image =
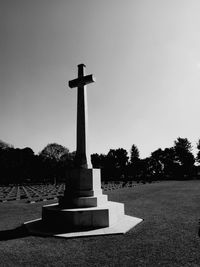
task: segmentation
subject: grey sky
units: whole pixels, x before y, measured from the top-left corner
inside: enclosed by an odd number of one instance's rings
[[[18,147],[30,146],[38,153],[48,142],[57,142],[67,147],[71,150],[75,150],[76,104],[76,89],[71,90],[66,86],[69,80],[77,77],[77,65],[82,62],[87,66],[86,70],[88,74],[93,73],[96,78],[96,83],[88,86],[90,152],[107,153],[110,148],[122,147],[130,151],[131,144],[137,144],[142,157],[148,156],[152,151],[158,148],[170,147],[178,136],[186,137],[195,144],[200,136],[200,128],[198,121],[200,110],[199,99],[200,75],[200,2],[196,0],[122,0],[56,0],[0,0],[0,111],[1,131],[0,138]]]

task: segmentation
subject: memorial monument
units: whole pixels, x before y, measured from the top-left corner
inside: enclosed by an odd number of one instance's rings
[[[66,178],[66,186],[64,196],[60,198],[58,203],[49,205],[43,206],[42,211],[42,218],[25,223],[26,226],[30,233],[35,234],[62,237],[68,238],[73,237],[100,235],[125,233],[133,227],[142,221],[142,219],[126,215],[124,212],[124,204],[115,202],[108,201],[107,195],[102,194],[100,169],[92,169],[90,161],[90,156],[88,153],[88,136],[87,125],[88,127],[86,85],[94,82],[93,75],[85,75],[85,65],[81,63],[78,67],[78,78],[68,82],[70,88],[78,87],[77,100],[77,143],[75,159],[75,168],[71,171],[70,176]]]

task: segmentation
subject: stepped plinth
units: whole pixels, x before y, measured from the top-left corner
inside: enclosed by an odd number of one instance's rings
[[[111,202],[107,200],[107,195],[103,195],[102,193],[100,175],[100,169],[80,169],[78,170],[73,170],[67,184],[64,196],[60,198],[59,203],[51,205],[44,206],[42,210],[42,219],[45,223],[50,224],[56,224],[57,226],[64,227],[65,224],[71,227],[90,228],[104,227],[108,227],[116,222],[120,217],[124,215],[124,204],[119,203]]]
[[[58,203],[43,206],[42,211],[42,218],[37,220],[32,221],[25,224],[28,230],[33,234],[45,236],[70,237],[74,237],[98,235],[117,234],[125,233],[143,220],[141,219],[125,215],[124,210],[124,204],[116,202],[108,201],[107,195],[102,194],[100,175],[100,169],[78,169],[72,171],[70,176],[66,184],[66,189],[63,197],[60,198]]]
[[[69,82],[70,88],[78,87],[77,124],[77,147],[75,161],[76,168],[70,172],[70,176],[66,180],[66,186],[64,196],[60,198],[58,203],[49,205],[43,206],[42,211],[42,218],[25,223],[26,227],[30,233],[38,235],[63,237],[67,238],[74,237],[99,235],[116,234],[125,233],[143,220],[141,219],[124,214],[124,204],[110,201],[109,202],[106,195],[102,194],[100,169],[96,169],[88,168],[90,162],[87,147],[87,113],[86,84],[93,82],[94,78],[90,75],[84,76],[84,71],[85,65],[81,64],[78,67],[78,78]]]

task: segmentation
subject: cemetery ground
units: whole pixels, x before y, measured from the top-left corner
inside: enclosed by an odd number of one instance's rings
[[[93,237],[65,239],[60,238],[27,236],[19,230],[14,230],[26,221],[41,217],[41,208],[44,204],[56,202],[55,199],[37,202],[30,204],[24,201],[9,201],[0,203],[0,266],[200,266],[200,243],[199,230],[200,208],[200,180],[192,180],[190,181],[165,181],[157,183],[147,184],[130,187],[122,187],[115,190],[107,190],[105,193],[109,195],[109,200],[117,201],[125,203],[125,208],[126,214],[144,219],[144,221],[124,235],[113,235]]]

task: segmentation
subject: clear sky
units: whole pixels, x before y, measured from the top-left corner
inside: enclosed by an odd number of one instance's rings
[[[85,63],[87,74],[94,74],[96,82],[88,86],[89,134],[89,145],[91,153],[107,153],[109,149],[122,147],[129,151],[132,144],[136,144],[140,152],[141,157],[149,156],[151,152],[159,148],[171,147],[178,136],[188,138],[194,146],[200,137],[200,28],[200,0],[194,0],[14,0],[0,0],[0,139],[12,144],[16,147],[31,147],[37,154],[46,145],[51,142],[56,142],[67,147],[72,151],[76,148],[76,89],[68,89],[68,81],[77,77],[77,64]]]

